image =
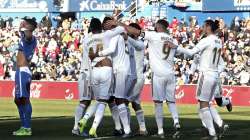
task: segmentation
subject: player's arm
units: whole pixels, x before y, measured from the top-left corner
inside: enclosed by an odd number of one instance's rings
[[[109,28],[113,26],[123,27],[124,31],[130,34],[132,34],[136,36],[140,36],[141,34],[141,30],[139,30],[133,27],[127,25],[121,22],[114,20],[109,20],[111,21],[107,21],[104,26],[107,26],[105,27]]]
[[[130,37],[128,37],[128,42],[132,44],[133,47],[137,50],[143,50],[144,48],[144,43],[140,40],[136,40]]]
[[[226,64],[223,59],[221,55],[219,60],[218,67],[218,71],[219,73],[223,72],[226,66]]]
[[[109,41],[111,42],[113,42],[109,44],[109,47],[103,50],[98,52],[97,56],[106,56],[110,55],[115,52],[119,39],[120,35],[119,37],[114,37]]]
[[[198,67],[200,59],[200,55],[196,54],[195,54],[192,62],[190,70],[192,74],[193,74]]]
[[[204,41],[206,40],[201,40],[194,48],[190,49],[185,48],[181,47],[178,47],[177,50],[180,54],[181,53],[191,56],[193,56],[193,55],[198,53],[202,51],[208,46],[208,42]]]
[[[117,27],[111,30],[106,31],[104,34],[104,36],[108,38],[112,38],[120,34],[125,32],[125,28],[121,26],[117,26]]]

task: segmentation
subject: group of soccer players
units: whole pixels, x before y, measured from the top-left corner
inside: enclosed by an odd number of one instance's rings
[[[209,132],[205,138],[215,140],[222,136],[224,132],[228,129],[228,125],[224,123],[217,111],[210,103],[214,98],[219,106],[226,106],[229,111],[233,110],[230,100],[221,95],[221,87],[219,78],[219,74],[223,69],[223,59],[221,55],[222,45],[221,41],[216,35],[219,25],[217,21],[210,20],[206,20],[203,27],[204,37],[193,49],[179,47],[178,42],[173,37],[168,34],[168,21],[160,19],[155,25],[155,31],[143,31],[138,24],[134,23],[126,25],[115,20],[111,17],[105,17],[102,22],[97,18],[92,18],[90,24],[88,33],[85,37],[83,43],[84,49],[82,57],[81,67],[78,84],[80,102],[77,106],[75,112],[75,123],[71,134],[80,135],[86,135],[92,137],[97,137],[97,130],[103,118],[106,106],[108,105],[111,111],[115,126],[113,135],[128,138],[132,137],[130,125],[130,114],[129,103],[131,103],[136,115],[138,121],[139,127],[138,135],[147,136],[148,132],[145,123],[144,113],[140,104],[140,96],[144,83],[143,69],[144,61],[144,52],[145,48],[144,41],[147,41],[150,68],[152,69],[152,97],[154,102],[156,123],[159,130],[155,136],[161,138],[165,138],[163,127],[163,103],[166,102],[173,119],[173,124],[175,131],[172,137],[179,138],[181,126],[179,121],[179,117],[175,101],[175,90],[176,84],[174,66],[174,58],[177,53],[181,53],[191,57],[196,55],[192,68],[200,70],[200,77],[197,88],[197,99],[199,103],[199,108],[198,112],[202,122],[202,126]],[[22,36],[19,46],[17,58],[17,66],[15,86],[15,102],[17,105],[21,121],[21,128],[13,133],[13,135],[21,136],[26,135],[32,135],[30,123],[32,108],[29,100],[30,94],[29,90],[31,79],[31,73],[28,67],[36,46],[36,40],[32,33],[36,27],[36,23],[34,19],[25,17],[20,29]],[[86,132],[86,126],[88,121],[93,115],[94,119],[90,130]],[[219,133],[217,136],[214,126],[214,121],[220,129]],[[95,103],[91,103],[94,99]]]
[[[193,68],[199,68],[200,73],[200,77],[197,89],[197,99],[199,102],[199,115],[202,121],[202,125],[208,132],[208,139],[218,139],[213,123],[214,121],[220,129],[219,138],[223,135],[224,131],[228,129],[228,125],[224,123],[216,110],[210,103],[214,98],[219,106],[226,106],[230,112],[232,107],[229,99],[221,96],[221,86],[219,80],[219,73],[224,65],[221,55],[222,45],[221,41],[216,35],[219,25],[217,21],[209,20],[205,20],[203,31],[205,36],[193,49],[189,49],[178,47],[178,42],[168,34],[168,22],[164,20],[158,20],[155,26],[155,31],[143,31],[138,24],[134,23],[128,25],[118,22],[110,17],[105,17],[102,23],[98,18],[93,18],[90,23],[89,33],[84,39],[84,45],[83,58],[79,83],[80,103],[76,108],[75,117],[75,122],[72,134],[80,135],[85,132],[87,122],[91,116],[95,117],[91,128],[87,134],[92,137],[97,137],[97,129],[103,117],[106,105],[110,108],[115,125],[114,135],[124,138],[128,138],[132,136],[130,125],[130,110],[127,104],[132,103],[132,106],[135,111],[139,126],[138,134],[144,136],[148,135],[142,108],[140,104],[140,94],[143,87],[144,79],[143,75],[144,45],[144,41],[147,41],[150,67],[152,70],[152,96],[155,107],[155,117],[158,129],[158,133],[154,136],[161,138],[165,137],[163,126],[163,103],[166,102],[173,119],[173,125],[176,131],[172,137],[178,138],[180,134],[180,126],[178,113],[175,101],[175,89],[176,85],[174,67],[174,58],[177,53],[182,53],[188,56],[192,56],[196,54],[196,59]],[[94,104],[90,105],[91,100],[97,100]]]

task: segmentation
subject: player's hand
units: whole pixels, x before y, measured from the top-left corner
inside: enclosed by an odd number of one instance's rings
[[[115,20],[110,20],[108,21],[104,24],[104,28],[109,29],[110,29],[117,26],[117,21]]]
[[[172,42],[166,41],[168,42],[164,42],[164,46],[170,48],[176,48],[176,44],[175,46]]]

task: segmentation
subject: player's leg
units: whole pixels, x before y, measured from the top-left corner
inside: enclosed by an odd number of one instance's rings
[[[176,133],[172,136],[175,137],[179,137],[180,132],[179,132],[181,127],[179,121],[179,117],[177,108],[175,100],[175,86],[176,88],[175,75],[173,74],[167,77],[168,81],[167,79],[166,90],[166,102],[168,106],[168,108],[172,116],[172,117],[174,124],[175,125],[173,125],[176,131]]]
[[[228,111],[231,112],[232,110],[232,105],[231,101],[228,97],[224,97],[223,95],[223,91],[222,86],[220,81],[219,81],[216,87],[214,97],[216,102],[218,106],[222,107],[226,106]]]
[[[118,107],[115,102],[115,97],[113,96],[111,96],[108,102],[109,107],[112,115],[113,120],[115,124],[115,130],[113,131],[113,135],[115,136],[119,136],[123,135],[123,132],[120,120]]]
[[[15,86],[17,87],[17,88],[15,96],[15,102],[17,106],[19,111],[20,117],[22,123],[22,127],[17,131],[13,132],[13,135],[20,136],[28,136],[32,135],[31,126],[32,107],[30,101],[30,88],[31,78],[31,74],[22,71],[18,72],[17,70],[18,74],[16,74],[16,84],[19,84]]]
[[[78,122],[78,126],[81,134],[82,132],[83,134],[83,132],[86,127],[86,125],[89,119],[95,114],[97,107],[98,103],[96,102],[92,104],[87,108],[87,109],[82,119]]]
[[[127,107],[125,103],[126,99],[125,86],[127,76],[126,72],[122,71],[118,71],[115,78],[116,78],[116,83],[115,92],[114,97],[115,95],[115,101],[118,107],[119,113],[120,118],[123,126],[124,128],[124,132],[125,134],[121,137],[128,138],[126,137],[131,137],[131,130],[128,119],[128,114]]]
[[[89,88],[88,81],[86,79],[86,75],[83,73],[81,73],[79,77],[78,84],[79,98],[80,102],[79,103],[76,107],[75,112],[75,117],[74,126],[72,132],[73,135],[78,135],[80,134],[78,126],[78,123],[83,116],[85,111],[88,107],[91,102],[91,91],[90,93]]]
[[[125,103],[127,107],[128,116],[129,124],[131,124],[131,112],[129,106],[129,96],[131,95],[132,91],[133,87],[134,88],[136,81],[137,77],[136,79],[136,75],[128,75],[125,85],[125,92],[127,96],[126,95],[126,99]]]
[[[122,128],[120,120],[118,107],[115,102],[115,95],[114,97],[115,91],[115,87],[116,83],[115,85],[116,81],[115,76],[112,72],[112,78],[111,85],[109,91],[110,95],[111,95],[108,101],[108,105],[111,113],[112,115],[113,120],[115,125],[115,129],[113,131],[113,135],[116,136],[120,136],[124,134],[124,132]]]
[[[21,122],[21,128],[25,127],[24,126],[25,116],[24,111],[24,107],[22,106],[20,98],[21,98],[21,90],[20,92],[21,88],[22,84],[21,86],[21,80],[19,74],[20,76],[20,72],[17,68],[17,70],[15,74],[15,99],[14,101],[18,109],[19,115]]]
[[[209,132],[209,137],[216,138],[216,133],[213,122],[213,117],[210,110],[209,102],[211,101],[214,91],[216,84],[216,79],[213,75],[207,74],[205,75],[203,74],[202,73],[198,83],[197,92],[197,98],[199,102],[200,110],[199,108],[199,113],[202,121],[205,125]]]
[[[93,124],[89,132],[89,135],[93,137],[97,137],[96,131],[99,125],[102,120],[105,111],[106,105],[110,97],[109,93],[110,85],[111,87],[112,72],[112,68],[110,67],[103,67],[99,68],[94,68],[96,69],[96,73],[99,72],[100,76],[99,74],[98,80],[99,78],[95,92],[95,97],[98,103],[97,107]]]
[[[148,135],[148,134],[145,123],[144,113],[141,106],[140,98],[140,94],[144,85],[144,79],[142,78],[138,78],[136,81],[136,83],[133,88],[131,93],[131,97],[130,95],[128,99],[132,104],[132,106],[135,112],[136,116],[139,126],[139,133],[137,134],[144,136]]]
[[[75,117],[74,126],[72,130],[72,134],[75,135],[79,135],[81,134],[79,128],[78,124],[81,119],[83,116],[85,112],[85,111],[88,107],[91,102],[91,100],[82,100],[82,102],[81,100],[77,106],[76,105],[75,113]]]
[[[155,110],[155,117],[158,129],[158,132],[156,136],[160,138],[165,138],[163,127],[163,121],[164,117],[163,110],[163,102],[165,99],[165,90],[164,86],[165,84],[165,80],[163,78],[156,76],[153,73],[152,76],[152,93],[153,99],[155,106],[154,104]]]

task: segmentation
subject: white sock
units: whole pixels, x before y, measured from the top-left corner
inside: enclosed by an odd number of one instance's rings
[[[104,115],[106,104],[102,102],[99,102],[96,110],[95,117],[92,127],[92,128],[97,129],[97,128],[99,125]]]
[[[87,110],[83,118],[87,120],[93,116],[96,111],[96,110],[98,103],[93,103],[95,104],[90,105]]]
[[[120,130],[122,128],[121,125],[120,121],[118,108],[116,104],[114,103],[110,103],[109,106],[110,110],[112,114],[112,118],[113,118],[115,124],[115,128],[116,130]]]
[[[225,106],[229,104],[230,102],[231,101],[227,98],[226,97],[222,97],[222,106]]]
[[[136,110],[136,115],[137,119],[140,129],[140,131],[146,131],[146,128],[144,115],[143,110],[138,110],[137,112]]]
[[[128,118],[128,122],[130,126],[131,123],[131,112],[129,106],[127,106]]]
[[[78,123],[82,117],[84,113],[86,106],[84,104],[81,104],[77,105],[77,106],[75,110],[75,119],[74,128],[72,129],[77,130],[78,128]]]
[[[202,119],[201,119],[202,125],[203,127],[207,128],[206,125]],[[200,115],[202,115],[200,111],[198,111],[199,115],[199,118],[202,118],[202,116]]]
[[[215,107],[211,106],[210,107],[210,111],[213,119],[216,124],[220,127],[222,127],[223,121],[217,111]]]
[[[207,107],[205,108],[200,109],[201,117],[202,121],[204,122],[207,127],[206,128],[208,129],[209,133],[211,136],[215,136],[216,135],[215,128],[214,129],[212,114],[211,116],[210,109]]]
[[[176,104],[174,103],[169,103],[167,104],[170,112],[172,116],[174,123],[174,124],[179,123],[179,118]]]
[[[127,109],[125,104],[121,104],[119,105],[118,106],[119,114],[122,124],[123,125],[125,134],[129,134],[131,131],[130,126],[128,120],[128,114]]]
[[[158,129],[158,134],[163,134],[164,133],[163,126],[163,103],[155,103],[155,116]]]

